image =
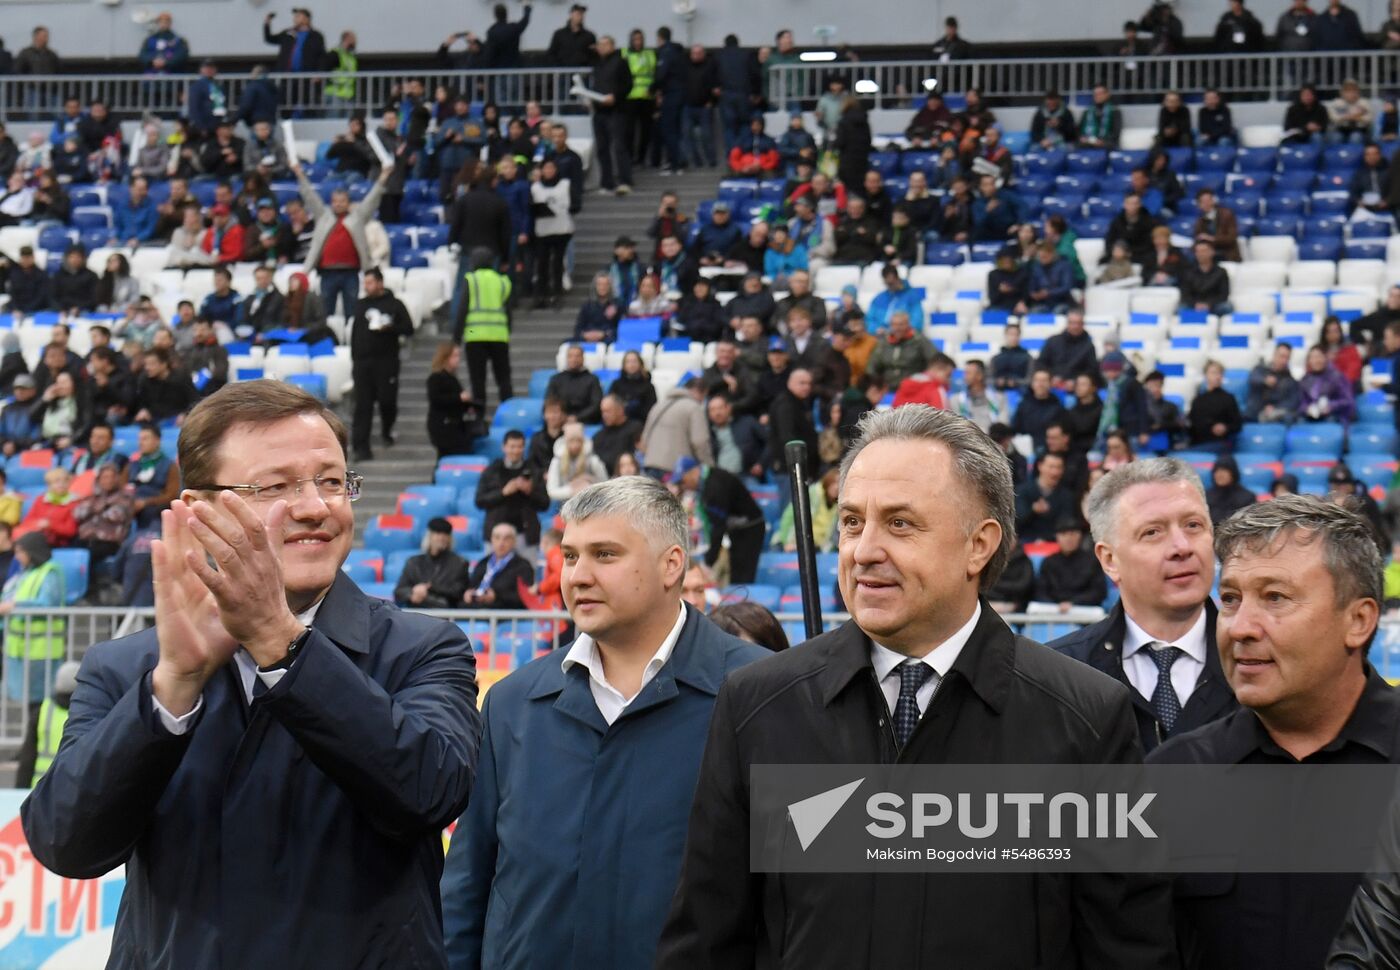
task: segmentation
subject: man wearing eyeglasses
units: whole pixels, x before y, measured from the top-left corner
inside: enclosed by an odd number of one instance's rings
[[[185,968],[417,966],[445,968],[438,891],[442,862],[441,830],[467,803],[475,772],[480,731],[474,658],[458,627],[368,598],[340,569],[352,543],[360,477],[346,467],[347,432],[337,417],[306,392],[279,381],[230,384],[199,404],[184,423],[178,452],[185,488],[161,517],[162,535],[153,547],[156,628],[90,649],[84,659],[59,753],[21,811],[32,852],[47,868],[72,878],[91,878],[126,864],[126,880],[109,967]]]

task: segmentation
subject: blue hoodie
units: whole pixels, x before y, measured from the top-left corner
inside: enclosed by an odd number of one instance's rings
[[[496,191],[506,203],[511,216],[512,228],[515,235],[531,233],[532,229],[530,186],[528,180],[518,177],[512,181],[501,180],[497,182]]]

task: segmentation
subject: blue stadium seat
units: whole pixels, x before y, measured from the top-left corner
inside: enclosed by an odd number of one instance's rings
[[[1145,150],[1120,150],[1108,152],[1107,166],[1108,172],[1116,174],[1129,174],[1133,169],[1145,166],[1149,152]]]
[[[310,393],[319,400],[325,402],[328,397],[328,381],[326,376],[322,374],[289,374],[284,377],[284,381]]]
[[[1060,150],[1044,151],[1037,150],[1021,155],[1018,160],[1024,172],[1028,174],[1037,174],[1053,176],[1064,170],[1066,165],[1066,153]]]
[[[112,224],[112,210],[107,205],[95,205],[91,206],[75,206],[71,211],[69,223],[80,230],[97,228],[108,229]]]
[[[513,430],[530,431],[540,426],[543,400],[539,398],[513,398],[499,404],[492,422],[492,430]]]
[[[1236,448],[1241,457],[1246,454],[1253,456],[1267,456],[1275,460],[1283,454],[1287,430],[1285,426],[1278,424],[1248,423],[1243,425],[1236,443]]]
[[[1270,147],[1239,148],[1236,153],[1236,167],[1239,172],[1272,173],[1277,168],[1277,149]]]
[[[965,260],[965,252],[963,247],[957,243],[937,242],[926,246],[924,263],[928,265],[943,265],[954,266],[962,264]]]
[[[442,517],[454,514],[457,504],[457,491],[453,488],[445,486],[441,492],[415,492],[411,489],[407,489],[398,497],[398,507],[400,514],[411,515],[416,519],[425,523],[433,518]]]
[[[1290,457],[1295,454],[1304,454],[1341,456],[1345,435],[1345,430],[1342,425],[1330,423],[1304,423],[1291,426],[1287,432],[1285,442],[1285,452]]]
[[[625,319],[619,322],[617,333],[617,343],[654,343],[660,340],[663,322],[660,316]]]
[[[1194,150],[1189,147],[1170,147],[1165,150],[1169,160],[1169,168],[1178,175],[1190,171],[1194,160]]]
[[[1299,219],[1295,216],[1278,216],[1267,213],[1257,219],[1255,234],[1269,236],[1287,236],[1297,238],[1299,234]]]
[[[402,574],[407,561],[414,556],[419,554],[419,549],[402,549],[389,552],[385,558],[383,570],[383,580],[385,584],[392,584],[396,585]]]
[[[900,158],[900,171],[906,176],[917,171],[929,176],[937,172],[939,167],[937,152],[922,150],[912,150],[901,153]]]
[[[1090,239],[1100,239],[1106,236],[1112,217],[1095,216],[1091,215],[1072,221],[1072,227],[1077,235],[1081,238]]]
[[[1348,143],[1327,146],[1323,152],[1323,167],[1329,169],[1347,168],[1354,169],[1361,165],[1363,146]]]
[[[1314,238],[1323,238],[1334,239],[1340,242],[1344,234],[1347,222],[1346,217],[1334,214],[1311,217],[1303,221],[1303,239]]]
[[[1334,261],[1340,257],[1343,247],[1340,239],[1314,238],[1306,238],[1298,244],[1298,260],[1325,260]]]
[[[1068,219],[1078,218],[1081,214],[1084,198],[1080,196],[1067,197],[1063,196],[1051,196],[1044,199],[1043,211],[1046,216],[1060,215]]]
[[[1382,453],[1394,456],[1400,444],[1394,427],[1387,427],[1376,424],[1366,423],[1350,427],[1347,446],[1349,452],[1360,453]]]
[[[1355,239],[1345,244],[1343,251],[1345,259],[1373,259],[1382,260],[1386,258],[1387,242],[1383,239]]]
[[[1183,175],[1181,179],[1182,184],[1187,193],[1186,198],[1194,201],[1197,193],[1202,189],[1209,189],[1218,195],[1223,193],[1226,183],[1226,176],[1224,172],[1218,171],[1209,171]]]
[[[881,151],[869,153],[869,168],[879,171],[882,176],[889,176],[898,172],[900,168],[900,156],[898,152]]]
[[[1228,146],[1208,146],[1197,149],[1194,156],[1195,165],[1198,172],[1227,172],[1231,170],[1236,160],[1237,154],[1235,148]]]
[[[465,493],[474,496],[475,489],[481,477],[481,470],[472,468],[448,468],[438,467],[434,473],[435,483],[455,487],[459,494]]]
[[[1271,191],[1282,194],[1287,193],[1301,193],[1309,191],[1315,180],[1315,173],[1308,170],[1292,170],[1279,172],[1273,177],[1270,187]]]
[[[1349,231],[1352,240],[1369,239],[1387,239],[1395,232],[1395,226],[1391,220],[1364,220],[1351,223]]]
[[[755,603],[775,612],[779,611],[782,592],[779,587],[765,584],[747,584],[727,587],[721,593],[722,602],[728,603],[748,601]]]
[[[1393,451],[1371,453],[1353,452],[1346,457],[1348,466],[1356,477],[1370,485],[1388,486],[1400,465]]]
[[[72,606],[87,593],[89,582],[90,564],[90,554],[87,549],[77,548],[60,548],[52,550],[52,558],[62,571],[64,585],[65,605]]]
[[[382,573],[384,554],[379,550],[367,547],[359,549],[350,550],[343,567],[354,566],[364,566],[372,571],[367,581],[378,581]]]
[[[377,583],[365,583],[359,584],[361,591],[372,598],[379,599],[388,602],[393,602],[395,584],[391,582],[381,582]]]
[[[399,549],[416,549],[421,539],[421,534],[424,524],[411,516],[391,516],[381,515],[375,517],[364,529],[364,542],[366,546],[387,552]]]
[[[1280,146],[1278,150],[1278,159],[1280,167],[1283,171],[1298,170],[1312,171],[1317,169],[1322,153],[1321,147],[1313,144],[1291,144]]]
[[[1087,196],[1097,188],[1098,180],[1094,175],[1081,172],[1070,172],[1056,177],[1054,185],[1054,194],[1058,196]]]
[[[1394,404],[1387,399],[1382,391],[1372,391],[1366,393],[1357,403],[1359,422],[1366,425],[1384,425],[1394,427]]]
[[[781,587],[795,586],[798,578],[798,558],[795,553],[777,552],[769,552],[761,555],[757,575],[758,581],[763,584]]]
[[[1329,192],[1315,192],[1309,198],[1309,211],[1312,216],[1347,214],[1349,206],[1349,202],[1345,193]]]
[[[398,268],[408,269],[415,268],[424,268],[430,265],[427,253],[415,250],[393,252],[391,256],[391,265]]]
[[[1265,197],[1264,202],[1265,211],[1268,215],[1275,216],[1293,215],[1298,216],[1303,213],[1305,206],[1302,197],[1296,194],[1285,192],[1274,192]]]
[[[1100,149],[1078,149],[1067,153],[1066,160],[1066,168],[1068,172],[1096,175],[1102,173],[1107,165],[1107,152]]]
[[[362,587],[366,583],[378,582],[376,570],[371,566],[365,563],[352,563],[348,561],[341,568],[353,582]]]
[[[1115,200],[1111,198],[1096,195],[1091,197],[1086,201],[1084,211],[1086,216],[1092,218],[1102,218],[1110,221],[1121,209],[1121,200]]]

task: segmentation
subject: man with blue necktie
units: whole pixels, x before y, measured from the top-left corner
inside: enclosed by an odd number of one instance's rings
[[[468,608],[519,610],[526,609],[519,593],[519,581],[528,587],[535,583],[535,570],[517,551],[517,531],[511,523],[501,522],[493,528],[490,536],[491,552],[476,563],[469,573],[463,602]]]

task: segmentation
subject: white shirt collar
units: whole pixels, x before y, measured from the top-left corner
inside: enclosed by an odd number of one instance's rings
[[[595,642],[588,634],[580,633],[571,645],[561,667],[566,672],[575,665],[581,665],[587,669],[595,695],[602,689],[613,700],[621,702],[621,707],[625,708],[656,675],[669,659],[677,643],[686,619],[685,603],[680,603],[677,620],[646,666],[637,693],[625,698],[606,678],[602,661]]]
[[[1203,607],[1197,620],[1186,634],[1174,641],[1168,641],[1152,635],[1139,626],[1125,611],[1126,632],[1121,656],[1126,659],[1153,642],[1168,643],[1179,648],[1186,654],[1202,664],[1206,663],[1207,655],[1206,621],[1208,613]]]
[[[981,608],[979,600],[970,619],[958,630],[941,644],[922,658],[916,658],[932,667],[941,679],[946,676],[969,640],[980,618]],[[878,681],[882,681],[902,663],[912,658],[882,645],[872,640],[872,661]]]

